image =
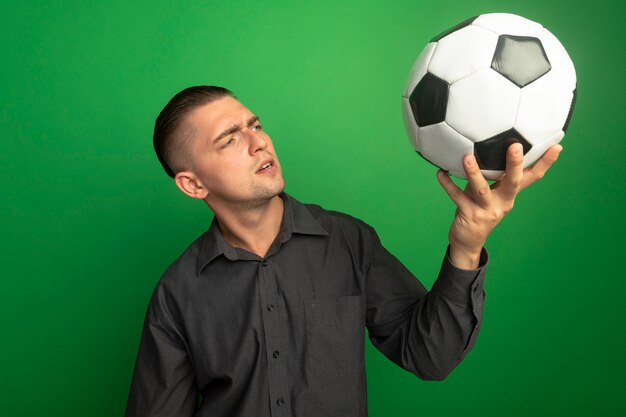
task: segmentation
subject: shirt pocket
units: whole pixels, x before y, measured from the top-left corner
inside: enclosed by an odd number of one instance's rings
[[[361,305],[361,295],[354,296],[328,297],[313,299],[305,301],[306,339],[308,368],[311,373],[320,377],[329,377],[353,374],[364,366],[364,315]]]

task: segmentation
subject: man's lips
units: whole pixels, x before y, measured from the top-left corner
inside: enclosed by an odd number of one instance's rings
[[[263,161],[260,166],[256,173],[264,173],[274,171],[276,167],[274,162],[273,159],[268,159],[264,161]]]

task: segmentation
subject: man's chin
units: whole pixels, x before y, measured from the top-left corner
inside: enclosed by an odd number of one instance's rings
[[[278,195],[284,191],[285,187],[285,182],[283,179],[281,186],[280,185],[279,190],[277,194]]]
[[[268,194],[270,200],[275,198],[278,197],[284,190],[285,186],[284,184],[280,187],[278,187]]]
[[[275,184],[275,186],[271,187],[263,187],[255,189],[253,192],[254,197],[249,200],[251,206],[258,206],[266,204],[272,200],[277,197],[284,191],[285,186],[284,181],[279,184]]]
[[[271,188],[268,188],[268,194],[271,195],[271,198],[277,196],[283,192],[285,188],[285,182],[283,178],[281,178],[279,182],[278,180]]]

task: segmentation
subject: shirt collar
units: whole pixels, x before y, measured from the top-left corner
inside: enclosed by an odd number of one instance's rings
[[[293,234],[318,235],[326,236],[328,233],[314,218],[304,204],[295,199],[283,191],[279,196],[283,199],[284,205],[283,218],[281,224],[280,230],[276,240],[280,244],[289,240]],[[216,217],[214,218],[208,230],[204,234],[201,239],[201,243],[196,265],[196,275],[199,275],[203,268],[216,258],[221,255],[232,261],[238,260],[242,258],[240,254],[241,250],[233,247],[223,239]]]

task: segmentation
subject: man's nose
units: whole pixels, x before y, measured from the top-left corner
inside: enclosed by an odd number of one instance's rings
[[[264,150],[267,146],[267,139],[261,134],[250,129],[246,129],[246,133],[248,137],[249,143],[249,153],[253,156],[257,151]]]

